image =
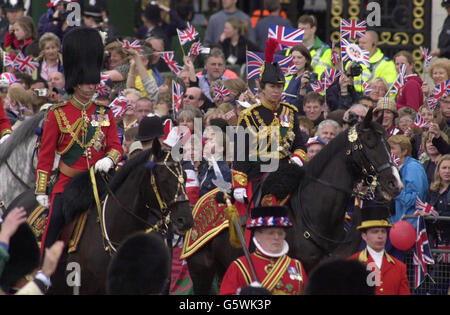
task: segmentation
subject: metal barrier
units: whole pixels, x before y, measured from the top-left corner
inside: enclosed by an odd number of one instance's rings
[[[429,243],[435,263],[434,265],[427,265],[428,274],[425,278],[424,282],[416,289],[414,289],[415,283],[415,266],[413,262],[413,257],[414,253],[413,249],[404,252],[404,262],[407,267],[407,273],[412,295],[450,295],[450,265],[449,261],[450,257],[450,247],[446,248],[439,248],[431,241]],[[445,222],[450,222],[450,217],[444,216],[435,217],[433,216],[426,216],[423,220],[436,222],[440,221]],[[405,216],[401,219],[415,219],[415,216]],[[428,239],[431,240],[427,229]]]

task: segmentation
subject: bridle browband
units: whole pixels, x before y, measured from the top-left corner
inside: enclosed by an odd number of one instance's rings
[[[112,191],[103,176],[102,177],[106,184],[107,193],[108,193],[103,203],[103,207],[99,215],[103,238],[105,251],[116,251],[116,250],[113,244],[117,245],[120,243],[111,241],[108,235],[105,223],[105,213],[107,200],[111,196],[118,205],[120,209],[146,226],[147,226],[145,233],[157,232],[166,237],[168,234],[172,208],[178,203],[187,202],[189,201],[185,188],[184,174],[180,162],[169,162],[170,151],[166,155],[162,162],[153,162],[154,158],[153,153],[149,158],[149,163],[153,165],[150,169],[150,183],[158,204],[158,208],[152,208],[148,203],[144,206],[157,217],[161,219],[155,224],[151,224],[134,213],[134,211],[123,204]],[[159,186],[154,169],[155,166],[164,166],[173,176],[177,178],[177,189],[173,198],[166,200],[162,199],[160,193],[161,189]],[[105,245],[105,240],[109,244]],[[174,170],[170,169],[174,166]]]

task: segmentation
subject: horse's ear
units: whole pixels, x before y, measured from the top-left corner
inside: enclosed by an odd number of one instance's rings
[[[152,153],[156,160],[158,160],[160,156],[161,156],[163,152],[161,144],[158,138],[157,138],[153,140],[152,149]]]
[[[376,122],[381,125],[382,125],[382,124],[384,117],[384,112],[383,110],[381,114],[376,120]]]
[[[365,117],[362,123],[363,130],[364,129],[366,129],[370,127],[370,123],[372,122],[373,116],[373,108],[370,108]]]

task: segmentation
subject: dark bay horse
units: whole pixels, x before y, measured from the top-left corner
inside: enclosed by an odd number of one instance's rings
[[[79,278],[79,294],[105,294],[107,266],[116,247],[128,236],[137,231],[158,232],[167,235],[169,227],[175,233],[182,235],[193,225],[193,220],[191,210],[185,190],[186,177],[180,164],[172,160],[170,152],[163,152],[158,144],[154,148],[143,152],[127,162],[114,176],[106,188],[101,188],[101,178],[99,174],[95,176],[99,189],[99,193],[106,192],[106,197],[102,203],[101,214],[93,203],[89,208],[83,234],[80,240],[76,251],[69,254],[60,261],[60,265],[52,280],[53,284],[48,294],[74,294],[74,286]],[[76,215],[72,209],[70,214],[68,204],[79,204],[74,207],[75,211],[82,211],[86,202],[92,203],[93,199],[91,186],[88,171],[74,178],[72,185],[68,183],[65,190],[69,198],[64,205],[65,214],[69,219]],[[30,209],[34,209],[37,205],[34,201],[34,193],[27,192],[22,199],[14,201],[11,206],[18,206],[23,205]]]
[[[316,156],[301,169],[292,173],[292,178],[299,178],[296,185],[291,185],[293,190],[289,206],[290,211],[289,216],[294,226],[288,231],[287,240],[290,247],[289,255],[302,261],[307,272],[311,271],[321,260],[330,256],[339,249],[339,255],[348,256],[358,250],[361,239],[357,229],[359,211],[355,211],[350,231],[346,234],[344,228],[345,213],[357,185],[362,181],[370,188],[367,193],[360,193],[360,198],[375,199],[380,202],[389,202],[398,195],[403,187],[399,173],[392,161],[384,130],[380,124],[372,121],[372,111],[369,111],[364,121],[340,134],[334,139]],[[238,257],[243,255],[243,251],[232,247],[229,242],[229,234],[227,228],[187,259],[190,274],[192,278],[195,294],[210,294],[212,279],[216,276],[221,279],[230,263]],[[268,176],[277,176],[276,173]]]

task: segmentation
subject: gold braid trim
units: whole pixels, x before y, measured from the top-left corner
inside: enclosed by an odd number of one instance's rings
[[[48,194],[47,193],[48,173],[42,170],[38,170],[37,173],[38,177],[36,183],[36,185],[35,194],[42,195]]]
[[[244,173],[239,171],[233,170],[232,171],[232,179],[233,187],[246,187],[248,184],[248,178],[247,174]]]
[[[121,156],[121,154],[118,150],[112,149],[107,153],[107,155],[106,156],[112,159],[115,165],[117,165]]]
[[[1,138],[7,134],[11,134],[13,132],[9,129],[4,129],[0,134],[0,138]]]

